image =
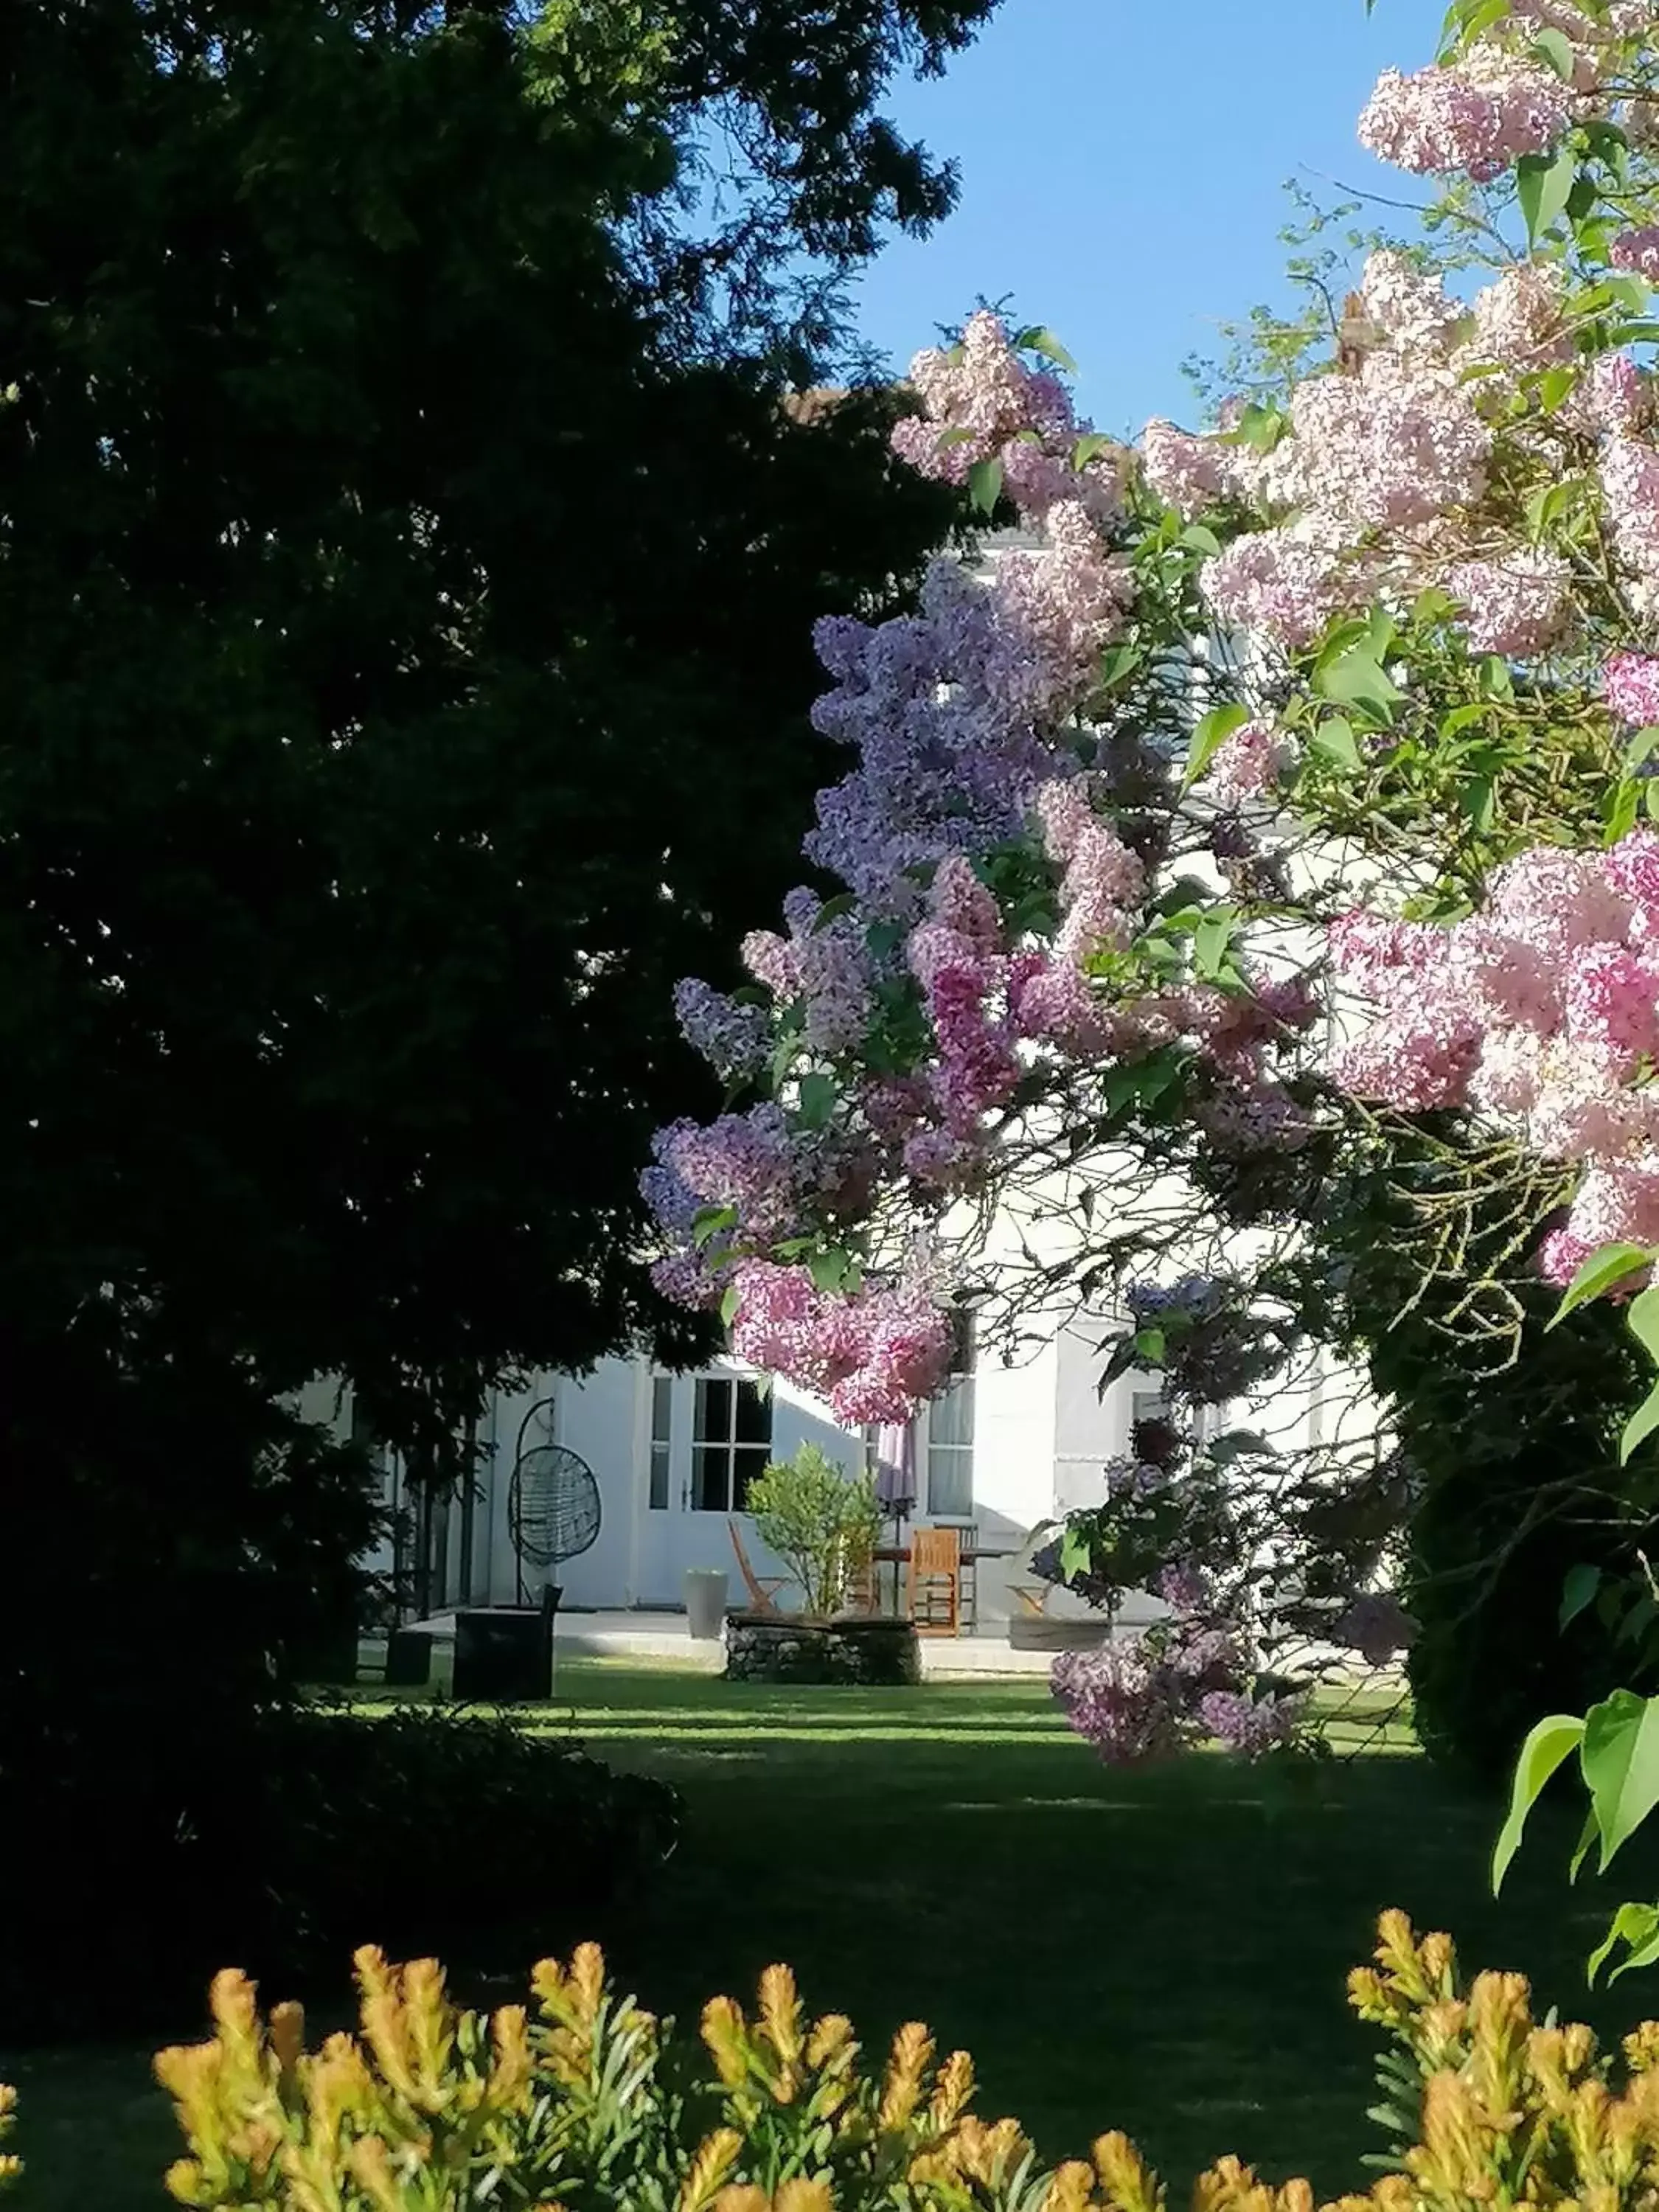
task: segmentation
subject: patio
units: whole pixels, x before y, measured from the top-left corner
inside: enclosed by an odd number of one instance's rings
[[[721,1642],[693,1638],[684,1612],[617,1610],[560,1612],[555,1620],[555,1661],[598,1658],[674,1662],[704,1672],[719,1673],[725,1660]],[[1000,1675],[1047,1675],[1055,1649],[1017,1647],[1010,1642],[1007,1622],[986,1622],[978,1628],[948,1636],[927,1635],[920,1639],[924,1678],[945,1680]],[[414,1630],[432,1634],[439,1650],[453,1640],[453,1613],[443,1613],[407,1625]],[[364,1644],[365,1662],[375,1666],[383,1656],[384,1643],[376,1638]]]

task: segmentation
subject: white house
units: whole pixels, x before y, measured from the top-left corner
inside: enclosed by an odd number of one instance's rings
[[[735,1601],[744,1593],[731,1531],[734,1526],[757,1573],[781,1573],[744,1510],[748,1484],[769,1460],[787,1458],[810,1439],[852,1472],[871,1463],[872,1437],[839,1427],[823,1405],[727,1358],[695,1372],[671,1376],[643,1357],[607,1358],[586,1376],[538,1374],[523,1390],[493,1397],[478,1427],[477,1475],[470,1494],[420,1504],[407,1498],[396,1455],[383,1458],[388,1506],[407,1510],[403,1535],[368,1564],[380,1572],[398,1571],[410,1602],[420,1612],[535,1601],[544,1578],[561,1585],[565,1611],[678,1608],[688,1568],[725,1571]],[[1161,1407],[1158,1377],[1128,1373],[1100,1391],[1102,1322],[1084,1317],[1060,1328],[1031,1358],[1013,1367],[981,1352],[963,1330],[963,1371],[914,1425],[916,1504],[908,1523],[973,1529],[976,1546],[1007,1555],[978,1567],[975,1625],[994,1634],[1019,1606],[1008,1585],[1026,1579],[1022,1557],[1037,1525],[1103,1498],[1104,1463],[1127,1452],[1132,1425]],[[507,1504],[518,1452],[549,1442],[567,1447],[591,1469],[599,1492],[601,1524],[591,1547],[544,1574],[518,1558]],[[349,1425],[349,1394],[319,1385],[307,1409],[315,1417]],[[1318,1387],[1292,1413],[1304,1439],[1317,1442],[1325,1410]],[[1055,1610],[1081,1609],[1060,1592]]]
[[[678,1607],[688,1569],[724,1570],[742,1596],[732,1526],[759,1573],[778,1572],[744,1510],[748,1485],[762,1468],[811,1439],[852,1472],[870,1463],[873,1438],[840,1428],[825,1407],[726,1358],[695,1374],[666,1375],[641,1356],[608,1358],[586,1376],[539,1374],[520,1393],[495,1396],[481,1422],[473,1491],[452,1499],[405,1500],[402,1469],[392,1456],[385,1462],[387,1504],[411,1524],[372,1565],[414,1589],[417,1609],[434,1613],[459,1605],[510,1604],[536,1596],[542,1572],[526,1570],[514,1551],[507,1508],[514,1468],[521,1444],[556,1443],[574,1451],[593,1474],[602,1509],[597,1540],[551,1571],[567,1610]],[[909,1525],[955,1525],[1005,1559],[981,1564],[975,1596],[978,1625],[994,1630],[1015,1607],[1009,1583],[1024,1579],[1020,1556],[1037,1525],[1103,1498],[1104,1464],[1127,1452],[1132,1425],[1162,1405],[1157,1376],[1127,1374],[1101,1391],[1102,1345],[1114,1318],[1055,1315],[1030,1356],[1011,1366],[963,1334],[960,1371],[946,1393],[919,1416],[913,1431],[916,1498]],[[1354,1382],[1319,1367],[1274,1404],[1272,1425],[1286,1443],[1320,1444],[1337,1402],[1354,1403]],[[350,1395],[329,1382],[307,1394],[313,1417],[349,1424]],[[988,566],[1003,551],[1036,541],[1010,531],[988,550]],[[1055,1610],[1076,1609],[1079,1602],[1058,1592]]]

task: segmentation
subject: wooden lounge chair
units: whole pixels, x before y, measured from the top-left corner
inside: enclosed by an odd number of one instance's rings
[[[919,1633],[951,1635],[958,1632],[961,1608],[961,1568],[959,1533],[955,1528],[916,1528],[911,1540],[910,1575],[910,1613]]]
[[[789,1584],[789,1577],[762,1577],[756,1575],[747,1555],[735,1520],[728,1519],[728,1531],[752,1612],[766,1615],[777,1615],[781,1610],[775,1601],[775,1594]]]

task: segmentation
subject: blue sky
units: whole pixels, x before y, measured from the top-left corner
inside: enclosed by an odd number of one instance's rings
[[[939,325],[957,322],[981,294],[1053,330],[1079,362],[1079,404],[1103,430],[1126,432],[1156,413],[1191,421],[1196,406],[1179,365],[1190,354],[1218,352],[1216,326],[1266,298],[1282,298],[1284,180],[1295,173],[1331,197],[1329,179],[1402,198],[1421,198],[1417,182],[1372,161],[1357,148],[1353,121],[1383,66],[1417,67],[1431,59],[1445,0],[1380,0],[1369,20],[1362,0],[1006,0],[987,31],[939,80],[896,86],[887,106],[905,131],[960,161],[963,191],[956,213],[926,240],[893,240],[860,283],[861,331],[901,369]]]

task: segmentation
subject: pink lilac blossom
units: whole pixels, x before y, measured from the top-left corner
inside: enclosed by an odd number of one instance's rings
[[[1079,501],[1099,520],[1116,513],[1121,500],[1121,462],[1114,452],[1094,455],[1079,471],[1072,461],[1076,441],[1089,427],[1075,419],[1066,390],[1051,374],[1029,368],[1015,351],[1000,318],[987,310],[970,317],[959,346],[948,351],[931,348],[915,356],[909,380],[923,403],[923,412],[897,423],[890,439],[895,452],[923,474],[963,485],[975,465],[995,460],[1002,467],[1004,489],[1030,519],[1040,520],[1061,501]]]
[[[1557,1041],[1543,1048],[1536,1093],[1522,1117],[1527,1143],[1540,1156],[1569,1163],[1627,1158],[1659,1135],[1659,1092],[1620,1086],[1624,1070],[1601,1048]]]
[[[1364,605],[1369,594],[1363,567],[1346,561],[1342,533],[1321,519],[1245,534],[1203,565],[1200,587],[1216,618],[1224,624],[1264,634],[1294,650],[1310,643],[1335,614]]]
[[[1213,753],[1202,778],[1203,786],[1224,803],[1234,804],[1272,791],[1294,756],[1285,737],[1267,725],[1251,721],[1232,732]]]
[[[1486,915],[1511,939],[1559,963],[1574,950],[1601,941],[1621,942],[1631,922],[1631,903],[1620,887],[1613,853],[1574,851],[1557,847],[1537,847],[1502,865],[1489,878]]]
[[[996,458],[1021,432],[1031,428],[1053,440],[1075,436],[1076,426],[1066,391],[1052,375],[1028,368],[1013,349],[1000,316],[983,309],[969,318],[958,346],[949,350],[931,348],[916,354],[910,366],[909,381],[921,399],[925,412],[901,422],[893,431],[893,448],[922,471],[961,483],[975,464]]]
[[[1000,910],[994,894],[978,878],[967,860],[959,854],[949,854],[939,864],[930,888],[929,906],[933,918],[958,939],[986,957],[1001,953],[1004,945],[1004,928]]]
[[[1064,716],[1080,702],[1101,649],[1119,632],[1133,594],[1127,569],[1105,551],[1099,534],[1081,505],[1071,501],[1055,506],[1047,518],[1048,546],[1040,552],[1010,552],[999,562],[989,593],[993,646],[986,659],[985,681],[993,696],[1015,713],[1042,717]]]
[[[1408,1109],[1467,1102],[1515,1122],[1532,1151],[1582,1170],[1566,1220],[1546,1239],[1538,1262],[1548,1280],[1568,1281],[1589,1252],[1609,1242],[1659,1243],[1659,1087],[1649,1080],[1659,1048],[1659,836],[1644,827],[1604,853],[1537,847],[1494,872],[1482,911],[1445,928],[1351,918],[1329,933],[1333,964],[1371,1000],[1376,1018],[1335,1058],[1335,1079],[1359,1095],[1382,1097]]]
[[[1155,1593],[1175,1613],[1197,1616],[1212,1607],[1215,1594],[1212,1578],[1202,1566],[1193,1561],[1175,1562],[1160,1571]]]
[[[1140,441],[1141,466],[1146,481],[1155,495],[1188,520],[1240,493],[1236,451],[1216,438],[1188,434],[1161,417],[1147,422]]]
[[[734,1208],[745,1234],[781,1238],[799,1227],[799,1169],[786,1119],[780,1107],[767,1101],[742,1114],[725,1114],[706,1127],[684,1121],[661,1134],[659,1152],[659,1162],[703,1206]]]
[[[1522,658],[1541,653],[1558,638],[1568,618],[1571,572],[1565,562],[1545,550],[1517,548],[1501,559],[1483,559],[1455,564],[1446,574],[1446,590],[1462,605],[1469,646],[1477,653]]]
[[[1391,350],[1367,353],[1359,375],[1326,374],[1309,377],[1297,389],[1291,405],[1292,434],[1277,447],[1264,469],[1268,485],[1308,513],[1329,517],[1337,543],[1368,529],[1400,532],[1475,502],[1484,489],[1492,435],[1475,405],[1475,388],[1460,383],[1449,367]]]
[[[1565,279],[1553,264],[1528,260],[1512,264],[1491,285],[1478,291],[1472,303],[1473,331],[1452,358],[1461,370],[1492,362],[1516,370],[1535,370],[1573,359],[1571,335],[1565,312],[1567,299]]]
[[[1194,1122],[1204,1135],[1224,1154],[1248,1157],[1264,1153],[1277,1157],[1301,1150],[1315,1134],[1317,1124],[1315,1115],[1278,1081],[1258,1078],[1244,1085],[1230,1085],[1197,1100],[1193,1109]]]
[[[738,1296],[731,1341],[736,1356],[787,1378],[829,1401],[837,1420],[850,1425],[910,1419],[917,1405],[937,1395],[948,1374],[951,1347],[950,1321],[920,1278],[884,1285],[868,1285],[849,1296],[820,1293],[805,1267],[751,1260],[739,1264],[730,1279]]]
[[[1063,917],[1054,945],[1056,957],[1082,962],[1100,945],[1122,949],[1130,935],[1127,908],[1145,894],[1145,866],[1108,823],[1093,817],[1078,830],[1060,890]]]
[[[1206,1731],[1228,1749],[1244,1758],[1255,1758],[1291,1742],[1303,1702],[1294,1698],[1253,1698],[1243,1693],[1224,1690],[1208,1692],[1199,1703],[1198,1716]]]
[[[1599,1048],[1609,1073],[1619,1080],[1632,1073],[1640,1060],[1659,1051],[1659,968],[1652,957],[1620,945],[1601,944],[1580,948],[1570,959],[1565,975],[1565,1035],[1569,1042]]]
[[[1629,355],[1620,352],[1598,356],[1583,376],[1569,405],[1569,420],[1589,436],[1633,439],[1649,424],[1652,411],[1651,382]]]
[[[1650,225],[1630,229],[1617,235],[1609,245],[1607,258],[1613,268],[1640,276],[1659,284],[1659,226]]]
[[[1407,76],[1390,68],[1381,76],[1359,119],[1358,137],[1368,152],[1418,175],[1465,171],[1478,181],[1490,181],[1522,157],[1550,150],[1571,125],[1574,106],[1570,89],[1550,69],[1482,44],[1454,65],[1428,67]]]
[[[1073,1056],[1091,1058],[1106,1054],[1118,1033],[1114,1013],[1097,1000],[1088,977],[1074,962],[1067,958],[1026,969],[1009,986],[1010,1011],[1018,1033],[1024,1038],[1056,1044]]]
[[[936,1085],[939,1103],[947,1127],[960,1135],[973,1131],[985,1111],[1006,1101],[1018,1080],[1018,1065],[1006,1025],[991,1018],[987,1012],[983,971],[977,967],[952,963],[938,968],[927,987],[927,998],[939,1050]]]
[[[1605,510],[1614,548],[1636,581],[1638,605],[1650,611],[1659,592],[1659,451],[1643,440],[1626,436],[1611,439],[1602,455],[1600,473]]]
[[[1633,729],[1659,725],[1659,659],[1628,650],[1610,655],[1603,670],[1603,691],[1613,714]]]
[[[743,940],[741,952],[744,966],[757,982],[771,991],[781,1003],[797,995],[801,983],[798,946],[771,931],[750,932]]]
[[[1632,915],[1630,934],[1638,943],[1650,943],[1659,939],[1659,833],[1643,826],[1632,831],[1608,852],[1605,860],[1606,876],[1612,889],[1626,903]]]
[[[698,979],[687,978],[675,988],[674,1003],[680,1028],[688,1042],[726,1079],[751,1074],[766,1064],[771,1028],[763,1008],[738,1002]]]
[[[1363,319],[1375,326],[1399,353],[1423,359],[1445,358],[1464,310],[1447,295],[1441,276],[1421,269],[1407,253],[1386,247],[1369,256],[1358,289]]]
[[[1188,1741],[1188,1714],[1177,1685],[1159,1664],[1144,1638],[1109,1642],[1095,1650],[1061,1652],[1052,1663],[1051,1691],[1072,1724],[1109,1765],[1132,1765],[1181,1751]]]
[[[1385,1593],[1363,1592],[1355,1597],[1334,1626],[1333,1636],[1337,1644],[1358,1651],[1367,1664],[1376,1667],[1386,1665],[1413,1641],[1416,1626],[1395,1595]]]

